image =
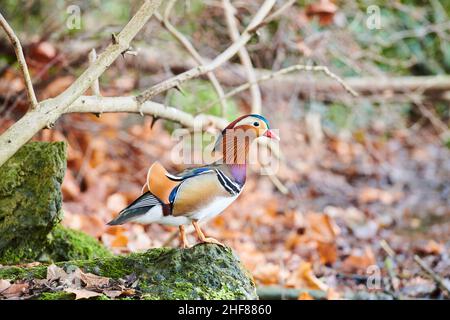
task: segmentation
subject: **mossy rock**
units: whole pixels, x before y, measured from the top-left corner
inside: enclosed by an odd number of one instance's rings
[[[140,299],[258,299],[254,283],[251,276],[231,250],[212,244],[201,244],[189,249],[165,248],[151,249],[143,253],[133,253],[128,255],[82,261],[73,261],[57,263],[57,265],[68,271],[78,267],[87,272],[117,280],[127,278],[132,275],[136,276],[138,282],[136,288]],[[0,279],[20,280],[41,279],[46,277],[46,265],[41,265],[33,268],[6,267],[0,268]],[[68,298],[64,295],[48,293],[37,299],[54,299]]]
[[[0,264],[15,264],[36,261],[64,261],[78,259],[86,259],[109,256],[109,252],[94,239],[82,233],[60,227],[59,223],[62,218],[62,201],[61,186],[66,168],[66,144],[62,142],[32,142],[25,145],[10,159],[0,168]]]
[[[34,260],[41,251],[42,245],[46,241],[48,233],[61,221],[61,210],[62,198],[60,189],[66,168],[66,144],[62,142],[47,143],[41,142],[32,142],[25,145],[10,159],[0,168],[0,263],[15,263]]]

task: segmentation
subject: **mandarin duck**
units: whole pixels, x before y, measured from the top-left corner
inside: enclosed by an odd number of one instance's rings
[[[180,242],[183,248],[189,247],[185,232],[185,225],[192,223],[201,242],[222,245],[218,240],[205,236],[198,224],[199,221],[211,219],[219,214],[229,206],[240,194],[245,184],[249,150],[250,145],[255,139],[263,136],[279,140],[278,136],[270,129],[268,122],[263,116],[256,114],[250,114],[238,118],[229,124],[221,133],[216,142],[214,150],[221,151],[221,158],[217,161],[205,166],[188,169],[177,174],[170,174],[159,162],[155,162],[148,171],[146,184],[143,189],[143,194],[124,209],[107,225],[118,225],[128,222],[135,222],[143,224],[157,223],[164,225],[178,226],[180,233]]]

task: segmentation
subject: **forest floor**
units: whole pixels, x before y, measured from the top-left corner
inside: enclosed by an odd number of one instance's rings
[[[285,157],[277,175],[290,192],[286,195],[281,194],[267,177],[259,175],[257,166],[253,168],[243,193],[237,201],[221,215],[205,225],[206,234],[219,239],[234,249],[260,285],[275,285],[280,287],[317,289],[327,291],[330,298],[344,297],[346,293],[360,290],[370,292],[387,292],[393,297],[442,297],[443,292],[414,259],[414,255],[420,256],[435,273],[444,278],[450,277],[450,164],[449,150],[441,145],[429,129],[409,130],[397,130],[388,138],[377,132],[360,132],[348,138],[324,137],[320,142],[312,141],[295,119],[290,120],[272,117],[273,127],[280,128],[281,150]],[[86,117],[75,115],[65,119],[66,137],[69,142],[69,167],[63,186],[64,197],[65,225],[91,234],[118,253],[132,252],[165,245],[176,246],[179,240],[173,236],[177,229],[158,225],[143,226],[135,224],[108,227],[104,224],[139,195],[149,165],[155,160],[162,161],[173,173],[183,168],[171,165],[169,154],[174,142],[159,122],[150,130],[150,119],[145,120],[145,124],[135,124],[119,129],[120,124],[135,121],[135,117],[106,114],[99,118],[88,116],[95,124],[96,129],[82,130]],[[56,130],[49,139],[65,139]],[[277,113],[283,115],[282,104],[277,104]],[[196,240],[192,234],[189,239],[193,244]],[[267,109],[267,114],[275,114]]]

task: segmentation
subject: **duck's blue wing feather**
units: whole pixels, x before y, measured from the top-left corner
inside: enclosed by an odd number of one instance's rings
[[[197,168],[187,169],[175,175],[169,174],[166,176],[170,179],[174,181],[182,181],[192,177],[207,173],[213,172],[214,170],[215,169],[209,166],[204,166],[206,167],[201,167]]]

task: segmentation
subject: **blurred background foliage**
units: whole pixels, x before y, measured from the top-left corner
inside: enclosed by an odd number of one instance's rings
[[[256,68],[279,69],[293,64],[326,65],[343,77],[350,76],[432,75],[447,74],[450,70],[450,6],[448,2],[435,0],[427,1],[416,0],[402,1],[338,1],[333,17],[334,23],[323,23],[321,16],[307,21],[304,13],[288,13],[284,19],[271,22],[248,47]],[[10,20],[11,24],[27,37],[60,41],[78,36],[81,41],[86,39],[93,40],[103,39],[126,23],[139,2],[135,1],[57,1],[1,0],[2,10]],[[417,114],[407,103],[401,105],[380,101],[366,101],[356,108],[350,103],[314,101],[314,88],[309,99],[299,102],[300,108],[306,111],[311,110],[321,113],[326,124],[335,131],[340,129],[353,130],[370,125],[373,120],[383,119],[387,129],[406,124],[398,119]],[[217,1],[186,0],[177,2],[171,18],[176,27],[189,38],[203,56],[212,56],[225,49],[229,41],[224,20]],[[187,85],[185,96],[171,92],[167,101],[193,113],[198,113],[198,108],[212,102],[215,94],[206,82],[196,81]],[[80,6],[83,16],[81,29],[61,28],[68,17],[68,4]],[[377,5],[381,15],[381,29],[369,29],[366,25],[367,7]],[[243,25],[249,22],[248,12],[256,7],[256,3],[238,2],[238,17]],[[446,122],[449,117],[449,105],[438,100],[434,106],[436,113]],[[162,29],[154,39],[145,39],[149,45],[157,45],[162,41],[171,39],[171,35]],[[0,54],[0,66],[15,62],[13,56]],[[298,0],[295,6],[299,8],[307,8],[318,1]],[[230,118],[235,114],[235,106],[230,98]],[[218,104],[207,111],[212,114],[218,114]],[[238,56],[231,61],[238,62]]]

